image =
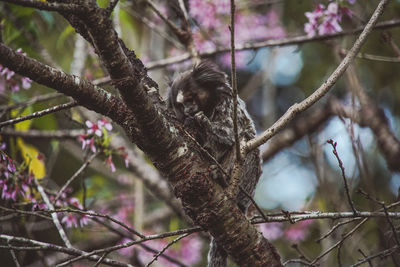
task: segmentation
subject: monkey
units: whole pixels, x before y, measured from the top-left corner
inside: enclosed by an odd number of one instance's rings
[[[167,102],[168,108],[172,110],[178,120],[193,134],[195,139],[223,168],[227,174],[230,174],[235,161],[235,141],[233,127],[233,93],[226,74],[217,68],[217,66],[209,61],[202,61],[191,69],[182,73],[173,81],[172,85],[169,89]],[[259,149],[255,149],[246,156],[243,171],[241,177],[241,189],[246,191],[249,195],[253,196],[257,182],[261,174],[261,162]],[[245,103],[238,97],[238,104],[237,115],[239,142],[242,143],[254,138],[256,133],[254,124],[246,109]],[[212,238],[208,259],[209,260],[208,267],[221,267],[226,266],[227,254],[219,244]],[[251,202],[249,198],[241,191],[237,197],[237,203],[241,211],[245,214]],[[221,182],[221,186],[226,187],[229,177],[227,181]]]

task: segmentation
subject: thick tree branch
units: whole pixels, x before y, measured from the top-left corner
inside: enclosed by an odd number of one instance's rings
[[[70,13],[83,14],[87,11],[87,7],[83,5],[74,4],[70,3],[58,3],[36,0],[3,0],[4,2],[8,2],[14,4],[15,4],[26,7],[30,7],[42,10],[51,11],[67,12]]]
[[[122,43],[119,42],[108,17],[104,16],[101,10],[97,10],[81,19],[88,29],[91,40],[95,47],[114,84],[120,92],[125,102],[135,114],[135,120],[140,128],[142,136],[136,140],[136,144],[149,156],[159,170],[166,174],[175,191],[176,196],[181,198],[187,213],[195,222],[210,232],[232,257],[234,261],[241,265],[264,266],[280,266],[280,257],[272,246],[250,223],[241,212],[233,200],[227,200],[224,191],[211,180],[208,168],[209,164],[201,156],[198,150],[188,138],[185,143],[183,138],[187,138],[180,128],[169,123],[164,114],[164,103],[159,98],[158,92],[156,87],[144,83],[146,75],[143,65],[133,55],[128,59]],[[124,122],[123,126],[129,135],[129,124]]]
[[[132,115],[133,115],[121,99],[112,95],[101,88],[91,83],[76,76],[70,75],[39,62],[14,51],[2,43],[0,43],[0,61],[2,65],[22,75],[30,78],[37,83],[47,86],[56,90],[59,92],[72,97],[81,105],[109,117],[116,122],[122,124],[126,121],[134,121]],[[137,134],[137,128],[132,128],[131,133],[136,132]]]

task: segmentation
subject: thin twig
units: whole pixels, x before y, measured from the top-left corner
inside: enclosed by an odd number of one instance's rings
[[[233,92],[233,124],[235,144],[236,154],[236,158],[239,162],[241,159],[240,146],[238,130],[237,117],[238,96],[237,83],[236,71],[235,56],[235,2],[234,0],[230,0],[231,14],[230,20],[230,24],[231,42],[231,80]]]
[[[156,235],[149,235],[139,240],[129,241],[122,244],[117,245],[108,247],[103,249],[94,250],[84,255],[79,256],[57,265],[59,267],[65,266],[72,263],[96,254],[102,253],[115,251],[124,248],[130,247],[134,245],[142,243],[149,240],[157,239],[162,238],[163,234],[160,234]],[[197,231],[197,228],[192,228],[196,231]],[[177,232],[181,232],[179,231],[174,231]]]
[[[101,152],[102,151],[97,151],[97,152],[91,155],[82,165],[67,181],[62,187],[59,191],[55,198],[54,197],[53,203],[56,203],[59,198],[60,198],[62,194],[71,183],[82,173],[95,157],[97,157]]]
[[[326,255],[331,251],[340,245],[345,241],[345,239],[352,235],[355,231],[363,225],[369,218],[364,218],[360,223],[356,225],[353,229],[343,236],[341,240],[340,240],[329,248],[324,252],[314,259],[311,263],[311,265],[315,264],[316,263],[322,258]]]
[[[93,267],[96,267],[100,265],[104,259],[108,254],[107,252],[103,254],[95,264]]]
[[[305,43],[321,41],[334,39],[349,35],[354,35],[359,33],[363,31],[365,26],[360,27],[352,30],[344,31],[332,34],[323,35],[319,35],[312,37],[306,35],[291,37],[280,39],[276,39],[240,45],[236,45],[235,51],[254,50],[266,47],[280,47],[294,45],[299,45]],[[152,69],[165,67],[165,66],[182,62],[189,59],[191,57],[190,53],[184,53],[184,54],[151,62],[147,63],[146,66],[147,69]],[[376,24],[373,29],[375,30],[380,29],[385,29],[394,27],[398,27],[400,24],[400,19],[390,20],[381,22]],[[214,56],[217,54],[230,52],[231,47],[222,48],[207,50],[199,54],[200,58],[205,58]]]
[[[67,130],[62,130],[46,131],[31,129],[27,131],[20,131],[8,128],[3,128],[1,129],[0,130],[0,135],[5,136],[13,136],[26,138],[45,139],[75,139],[81,135],[84,134],[84,130],[77,129]]]
[[[68,248],[72,248],[72,245],[67,237],[67,236],[58,218],[58,217],[57,213],[52,213],[51,215],[54,223],[58,231],[61,238],[65,244]],[[43,200],[47,206],[49,210],[55,210],[55,209],[53,205],[49,199],[43,188],[35,178],[34,181],[38,190],[41,195]]]
[[[352,218],[352,219],[342,222],[340,222],[335,225],[324,235],[315,241],[318,243],[329,236],[330,235],[337,229],[342,226],[358,220],[361,220],[361,218]]]
[[[8,247],[13,260],[16,267],[20,267],[20,265],[18,261],[17,257],[13,249],[12,249],[10,244],[8,243],[10,243],[8,240],[7,244],[7,248]]]
[[[381,259],[382,259],[389,256],[398,250],[399,250],[399,248],[398,246],[394,246],[394,247],[388,249],[377,253],[365,258],[350,266],[350,267],[354,267],[359,266],[367,262],[370,262],[370,260],[378,257]]]
[[[87,252],[74,248],[69,248],[39,241],[31,239],[21,237],[17,237],[3,234],[0,234],[0,240],[4,240],[4,241],[12,243],[14,242],[19,243],[23,243],[31,246],[28,247],[20,247],[12,246],[12,249],[17,250],[48,250],[55,251],[75,256],[80,255],[87,255]],[[129,267],[133,267],[132,265],[105,258],[102,262],[108,265],[114,266]],[[100,257],[96,255],[91,255],[84,257],[92,261],[98,261]],[[7,249],[7,246],[3,247]]]
[[[357,214],[357,211],[351,198],[349,188],[347,181],[346,175],[345,174],[345,170],[342,162],[339,156],[336,148],[337,144],[337,142],[335,142],[331,139],[326,142],[328,143],[333,147],[333,151],[332,151],[338,161],[339,167],[341,170],[341,172],[344,183],[345,190],[348,202],[350,206],[354,213],[355,214]]]
[[[23,121],[28,120],[39,117],[62,110],[71,108],[72,107],[79,105],[76,101],[72,101],[67,103],[55,106],[52,107],[47,109],[32,113],[32,114],[25,116],[20,117],[6,121],[0,122],[0,128],[5,126],[8,125],[14,124]]]
[[[388,0],[381,0],[366,26],[349,51],[345,58],[344,58],[336,69],[322,85],[308,97],[298,104],[296,103],[289,108],[284,115],[279,118],[271,127],[255,138],[247,142],[245,149],[246,152],[250,151],[265,143],[266,142],[279,131],[283,128],[297,115],[313,105],[327,93],[342,75],[355,57],[371,32],[378,19],[383,12]]]
[[[146,0],[146,1],[154,12],[158,15],[160,19],[164,21],[167,25],[167,26],[171,28],[171,29],[178,38],[179,40],[182,36],[182,33],[180,29],[170,20],[158,9],[156,4],[151,0]]]
[[[60,93],[50,93],[48,94],[35,96],[26,101],[22,102],[15,103],[10,105],[6,105],[0,106],[0,109],[1,111],[6,110],[6,111],[18,108],[20,108],[36,103],[63,97],[66,96]]]
[[[145,266],[148,267],[157,260],[159,256],[165,252],[168,248],[182,239],[191,234],[189,232],[178,237],[172,241],[167,244],[164,248],[155,255],[154,256],[152,260]]]
[[[360,249],[358,249],[358,250],[362,256],[366,259],[367,257],[365,253]],[[367,260],[370,267],[373,267],[371,260],[372,259],[369,259]]]

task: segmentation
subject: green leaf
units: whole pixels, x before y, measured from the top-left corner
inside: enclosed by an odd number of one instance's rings
[[[74,33],[74,28],[70,25],[68,25],[60,35],[58,40],[56,44],[57,49],[61,49],[64,44],[66,40],[70,35]]]

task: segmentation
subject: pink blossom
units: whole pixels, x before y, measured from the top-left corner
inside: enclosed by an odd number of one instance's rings
[[[11,91],[13,92],[15,92],[19,91],[20,87],[17,83],[15,83],[11,85]]]
[[[112,155],[108,156],[106,160],[106,165],[107,163],[110,167],[112,172],[115,172],[116,170],[115,166],[112,160],[112,156],[110,156]]]
[[[6,179],[2,179],[1,181],[0,179],[0,188],[2,188],[2,193],[1,198],[3,199],[7,198],[4,196],[6,196],[7,190],[8,188]]]
[[[26,77],[22,77],[21,79],[22,87],[25,89],[29,89],[31,86],[32,80],[30,78]]]
[[[89,224],[89,215],[85,214],[82,214],[80,219],[79,220],[80,227],[84,227],[85,225]]]
[[[67,215],[62,218],[61,222],[65,224],[67,228],[75,227],[76,229],[78,226],[78,224],[76,216],[72,213],[68,213]]]
[[[119,154],[122,158],[123,157],[126,168],[130,167],[129,166],[129,162],[128,153],[125,152],[125,147],[120,147],[118,148],[119,152]]]
[[[12,77],[13,75],[14,77],[15,72],[10,70],[6,67],[7,68],[3,68],[3,69],[0,73],[0,75],[5,76],[6,76],[6,80],[10,80]]]
[[[90,148],[93,153],[96,153],[97,150],[95,145],[95,141],[94,137],[91,138],[86,140],[86,144],[89,145]]]
[[[203,244],[199,238],[195,235],[187,237],[181,240],[180,249],[179,254],[180,252],[180,256],[183,260],[188,266],[192,266],[200,262],[202,258],[201,250],[203,245]]]
[[[272,222],[270,223],[264,223],[259,225],[259,229],[261,233],[262,233],[264,237],[271,241],[275,240],[279,238],[283,235],[282,224],[277,222]]]
[[[106,119],[102,118],[104,119],[98,120],[98,125],[99,127],[103,127],[109,131],[113,130],[112,129],[112,127],[111,123],[109,123]]]
[[[316,34],[321,35],[330,34],[343,31],[339,23],[341,22],[343,14],[349,17],[352,17],[352,12],[347,7],[341,6],[336,2],[330,2],[327,8],[321,4],[317,5],[313,12],[306,12],[305,15],[308,19],[308,21],[304,26],[304,30],[308,36],[312,37],[316,35]]]
[[[72,197],[68,199],[68,203],[79,209],[83,209],[83,207],[80,203],[80,202],[77,198],[73,197]]]
[[[33,211],[36,210],[46,210],[48,209],[47,205],[43,202],[38,202],[35,198],[31,197],[33,198],[30,198],[31,203],[33,203],[32,209]]]
[[[95,123],[90,122],[92,121],[87,120],[85,123],[88,128],[87,133],[90,134],[94,133],[98,136],[101,137],[102,135],[102,131],[100,129],[99,125]]]
[[[287,239],[292,242],[304,241],[308,233],[308,227],[314,222],[311,220],[305,220],[292,225],[291,225],[285,230],[284,234]]]
[[[125,247],[118,250],[118,253],[124,256],[131,256],[133,252],[133,246],[129,246],[131,247]],[[127,238],[124,238],[120,240],[117,244],[120,245],[118,244],[123,244],[128,242],[131,241],[131,240]]]

